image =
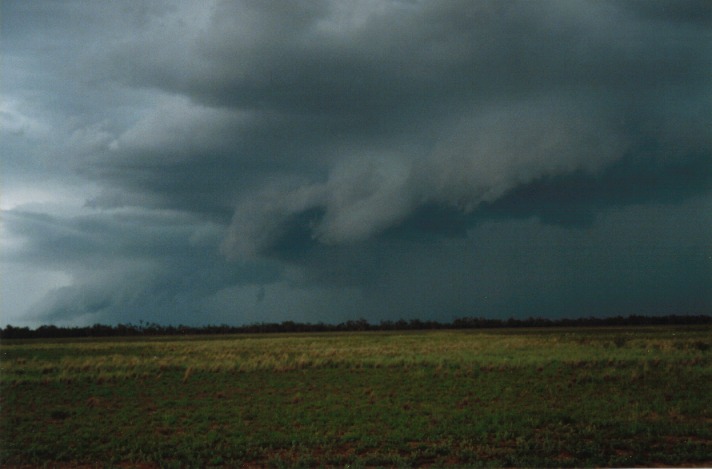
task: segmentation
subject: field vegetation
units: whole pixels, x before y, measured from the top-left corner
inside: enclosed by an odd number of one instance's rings
[[[1,466],[82,465],[188,467],[281,466],[653,466],[712,465],[712,330],[711,326],[663,327],[659,327],[320,333],[176,337],[33,340],[4,340],[0,346],[0,462]]]

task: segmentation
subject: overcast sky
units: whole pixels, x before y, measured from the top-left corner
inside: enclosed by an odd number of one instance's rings
[[[560,317],[712,313],[712,4],[707,0],[365,1],[55,1],[3,0],[1,9],[0,146],[2,157],[0,196],[0,323],[23,326],[150,322],[191,325],[294,321],[334,323],[361,317],[372,321],[416,318],[449,321],[457,317]]]

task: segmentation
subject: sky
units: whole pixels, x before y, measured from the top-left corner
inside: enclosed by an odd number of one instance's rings
[[[484,0],[134,1],[130,2],[3,0],[0,13],[0,323],[18,326],[106,324],[152,322],[167,325],[245,324],[288,321],[337,323],[360,317],[372,322],[402,319],[449,321],[464,316],[499,318],[712,314],[712,4],[705,0]]]

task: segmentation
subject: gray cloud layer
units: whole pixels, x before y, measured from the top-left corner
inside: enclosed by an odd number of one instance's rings
[[[139,317],[167,322],[244,322],[287,319],[337,321],[357,315],[372,319],[480,314],[502,316],[709,312],[712,305],[709,214],[712,176],[711,8],[706,1],[421,1],[324,2],[147,2],[142,6],[107,3],[6,2],[3,17],[3,67],[12,69],[3,86],[2,133],[6,194],[3,219],[9,275],[32,270],[57,272],[58,284],[29,307],[9,294],[18,320],[117,321]]]

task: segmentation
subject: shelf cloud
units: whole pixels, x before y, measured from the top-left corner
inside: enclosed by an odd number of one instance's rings
[[[710,313],[712,309],[712,89],[709,74],[712,57],[712,9],[707,1],[425,1],[147,2],[140,5],[105,2],[7,2],[3,6],[1,141],[3,157],[0,301],[6,322],[17,324],[157,321],[171,324],[242,323],[285,320],[337,322],[348,319],[451,318],[468,315],[500,317]]]

